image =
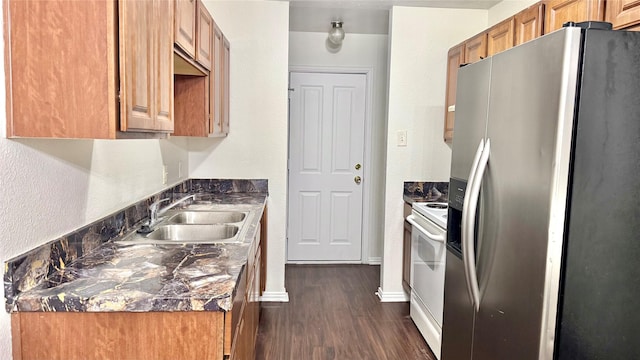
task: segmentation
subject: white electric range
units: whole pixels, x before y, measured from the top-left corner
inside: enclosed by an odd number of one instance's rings
[[[432,351],[439,360],[440,356],[444,297],[445,264],[446,254],[446,228],[448,208],[446,203],[435,203],[413,203],[412,212],[407,218],[412,227],[411,275],[410,280],[411,289],[410,316],[429,345]]]

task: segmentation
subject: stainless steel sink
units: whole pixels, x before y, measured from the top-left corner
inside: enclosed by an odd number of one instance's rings
[[[145,237],[148,239],[175,242],[221,242],[225,240],[230,241],[234,239],[239,230],[238,226],[232,225],[174,225],[162,225]]]
[[[224,211],[183,211],[169,218],[167,222],[174,224],[213,224],[236,223],[243,221],[245,218],[246,214],[242,212]]]

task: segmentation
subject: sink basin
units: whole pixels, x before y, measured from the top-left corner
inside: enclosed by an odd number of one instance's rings
[[[166,225],[158,228],[145,237],[148,239],[176,242],[188,242],[192,241],[197,242],[207,241],[214,242],[232,239],[238,232],[239,228],[234,225]]]
[[[178,224],[212,224],[235,223],[242,222],[245,218],[245,213],[229,211],[212,211],[208,212],[184,211],[172,216],[168,221],[169,223]]]

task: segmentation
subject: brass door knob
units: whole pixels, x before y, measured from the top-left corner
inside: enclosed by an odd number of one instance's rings
[[[363,179],[359,176],[355,176],[354,181],[356,184],[360,184],[362,180]]]

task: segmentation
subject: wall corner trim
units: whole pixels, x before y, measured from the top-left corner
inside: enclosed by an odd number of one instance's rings
[[[398,292],[385,292],[379,287],[376,293],[377,296],[379,297],[381,302],[407,302],[409,301],[409,297],[404,291]]]
[[[260,301],[263,302],[289,302],[289,297],[288,292],[271,292],[265,291],[261,297],[260,296]]]

